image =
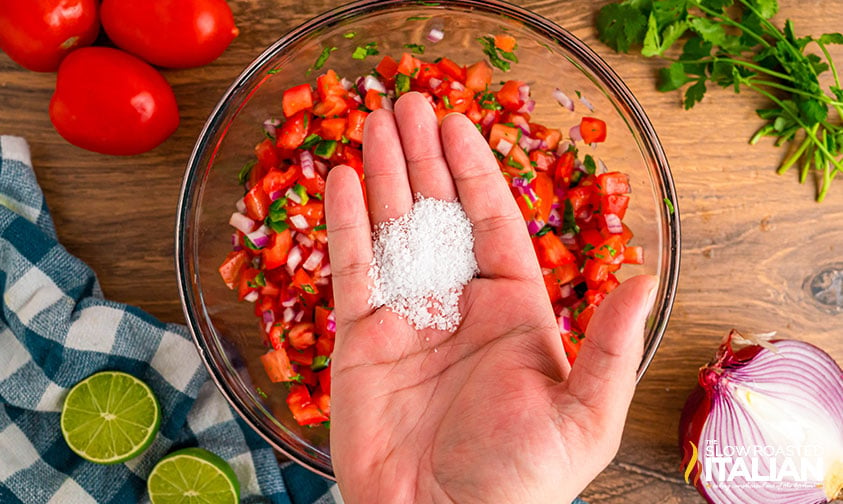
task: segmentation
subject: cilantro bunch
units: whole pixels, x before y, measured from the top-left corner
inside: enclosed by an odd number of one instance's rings
[[[765,136],[775,137],[777,147],[787,143],[789,151],[777,170],[780,174],[795,166],[799,166],[801,183],[813,173],[817,184],[817,201],[824,200],[832,179],[843,170],[843,90],[838,72],[827,49],[829,44],[843,44],[843,35],[834,32],[816,37],[798,37],[789,19],[781,30],[769,20],[778,12],[777,0],[625,0],[602,7],[596,19],[600,39],[618,52],[627,52],[635,46],[646,57],[659,57],[672,62],[659,72],[658,90],[671,91],[684,87],[684,108],[689,109],[702,99],[709,84],[734,88],[736,94],[745,88],[770,99],[771,107],[756,111],[765,122],[749,140],[752,145]],[[817,77],[828,70],[832,71],[833,83],[824,90]],[[668,50],[681,44],[681,50],[670,51],[668,56]],[[809,49],[818,50],[822,55],[811,53]]]

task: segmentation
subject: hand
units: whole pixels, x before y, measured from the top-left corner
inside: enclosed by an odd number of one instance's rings
[[[422,95],[409,92],[396,101],[394,114],[380,109],[369,115],[365,126],[364,165],[369,211],[367,216],[358,176],[349,167],[335,167],[327,178],[326,207],[338,333],[332,367],[332,463],[346,503],[569,503],[610,461],[617,451],[642,352],[644,323],[655,291],[654,277],[630,278],[609,295],[593,317],[575,367],[569,368],[560,335],[524,221],[486,142],[466,116],[448,115],[439,127],[432,109]],[[462,322],[454,333],[428,329],[418,331],[386,308],[373,309],[368,303],[372,226],[410,211],[414,194],[445,200],[459,199],[474,227],[475,253],[481,273],[465,287],[460,303]]]

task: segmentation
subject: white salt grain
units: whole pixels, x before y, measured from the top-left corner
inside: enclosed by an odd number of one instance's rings
[[[430,327],[451,331],[455,330],[461,320],[458,305],[463,288],[479,271],[473,251],[472,226],[460,203],[418,197],[410,212],[396,219],[392,219],[377,226],[373,233],[373,260],[368,274],[373,279],[369,302],[374,307],[386,306],[418,329]]]

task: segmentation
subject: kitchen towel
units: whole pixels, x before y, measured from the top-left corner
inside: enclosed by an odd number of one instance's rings
[[[337,502],[338,492],[332,483],[290,462],[279,467],[272,448],[234,414],[209,377],[184,326],[162,323],[140,309],[104,299],[94,272],[57,242],[55,228],[33,170],[27,143],[20,137],[0,136],[0,287],[3,293],[0,317],[0,503],[55,504],[113,503],[130,504],[147,501],[145,481],[154,464],[170,451],[194,445],[211,450],[228,461],[240,479],[242,503],[327,504]],[[123,370],[150,384],[162,408],[161,428],[153,444],[141,455],[125,463],[105,466],[84,461],[69,449],[60,433],[60,412],[66,392],[79,381],[100,370]]]

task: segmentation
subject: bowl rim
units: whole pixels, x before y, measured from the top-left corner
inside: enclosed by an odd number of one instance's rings
[[[193,223],[190,212],[194,198],[193,189],[200,181],[205,166],[199,164],[208,149],[212,149],[208,165],[213,164],[219,144],[225,136],[224,130],[217,144],[212,146],[205,141],[211,132],[224,126],[223,117],[233,106],[228,100],[276,54],[298,40],[324,27],[369,14],[414,6],[435,8],[448,7],[481,11],[487,14],[502,14],[553,40],[598,78],[600,84],[610,91],[625,108],[643,148],[653,164],[665,202],[660,211],[665,224],[667,251],[666,282],[657,288],[664,293],[659,312],[650,314],[656,324],[651,328],[655,336],[645,348],[637,373],[636,382],[640,381],[652,361],[665,333],[677,292],[680,263],[680,218],[677,195],[668,161],[655,129],[638,101],[620,77],[595,51],[566,29],[536,13],[502,0],[445,0],[429,2],[418,0],[358,0],[328,10],[290,30],[265,49],[245,67],[220,98],[200,131],[185,169],[179,195],[175,228],[175,267],[180,300],[187,326],[200,357],[211,378],[228,403],[244,422],[273,448],[291,460],[330,480],[336,479],[331,468],[319,467],[276,440],[269,429],[253,416],[253,409],[246,405],[233,385],[213,362],[220,353],[202,334],[199,322],[201,308],[194,296],[190,274],[194,269],[186,253],[186,235]],[[238,116],[239,108],[231,118]]]

